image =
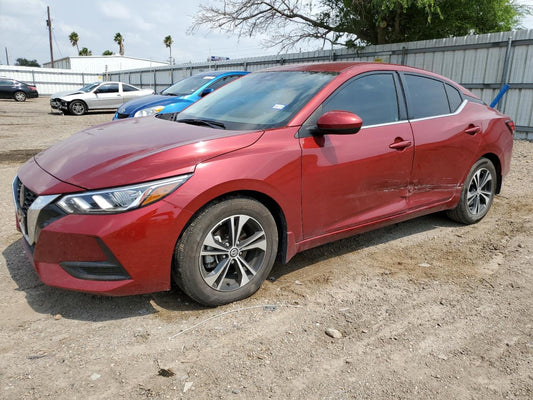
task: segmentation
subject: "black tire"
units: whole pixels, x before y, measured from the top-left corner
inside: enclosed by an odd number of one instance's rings
[[[78,100],[74,100],[69,104],[68,109],[71,114],[79,116],[83,115],[87,112],[87,108],[86,104],[82,101]]]
[[[174,259],[175,263],[173,276],[176,283],[187,295],[197,302],[207,306],[218,306],[248,297],[257,291],[270,272],[276,258],[278,242],[278,231],[274,218],[266,207],[256,200],[242,197],[230,199],[209,205],[195,216],[183,233],[176,246]],[[236,241],[230,238],[238,235]]]
[[[447,212],[448,217],[458,222],[465,224],[474,224],[481,220],[488,212],[492,204],[498,182],[496,170],[493,164],[489,159],[481,158],[472,167],[464,183],[459,202],[455,208]]]
[[[16,91],[13,95],[13,99],[18,102],[22,102],[26,101],[27,96],[26,95],[23,91]]]

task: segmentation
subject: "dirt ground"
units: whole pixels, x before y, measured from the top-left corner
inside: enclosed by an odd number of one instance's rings
[[[438,213],[303,252],[286,265],[275,265],[272,275],[257,294],[247,300],[214,309],[202,308],[177,291],[119,298],[108,298],[50,288],[41,283],[23,252],[20,233],[16,232],[10,185],[19,165],[38,151],[88,126],[112,119],[112,113],[91,114],[79,117],[51,113],[46,97],[21,103],[0,99],[0,398],[5,399],[437,399],[533,399],[533,143],[516,140],[512,170],[486,219],[473,226],[457,225]],[[324,332],[332,327],[343,335],[334,339]]]

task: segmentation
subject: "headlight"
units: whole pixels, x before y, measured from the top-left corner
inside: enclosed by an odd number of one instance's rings
[[[56,203],[59,207],[69,214],[106,214],[123,212],[150,204],[159,200],[171,193],[184,183],[192,174],[187,174],[176,177],[141,184],[88,192],[64,196]]]
[[[149,116],[157,113],[161,111],[165,106],[163,105],[157,105],[159,106],[155,106],[147,108],[140,110],[134,114],[134,117],[140,117]]]

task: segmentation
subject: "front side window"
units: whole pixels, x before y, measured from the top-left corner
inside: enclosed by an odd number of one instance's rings
[[[213,89],[213,91],[238,78],[242,76],[240,75],[229,75],[231,76],[227,76],[223,77],[209,85],[208,88]]]
[[[334,110],[342,110],[351,112],[358,115],[362,120],[364,126],[395,122],[399,120],[399,110],[397,93],[393,75],[389,73],[379,73],[355,78],[349,81],[342,86],[331,96],[325,101],[322,107],[321,113]]]
[[[117,84],[106,84],[99,87],[98,90],[99,93],[118,93],[119,91],[119,85]]]
[[[337,75],[333,73],[300,71],[268,71],[249,74],[226,85],[190,106],[179,115],[176,121],[181,122],[203,120],[216,121],[227,129],[242,130],[268,129],[284,126],[290,121],[303,106],[329,82]]]
[[[449,114],[450,108],[444,84],[442,81],[431,78],[418,75],[405,74],[404,76],[409,96],[408,102],[409,114],[411,119],[423,118]]]

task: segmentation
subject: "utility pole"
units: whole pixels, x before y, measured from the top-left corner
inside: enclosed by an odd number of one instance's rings
[[[51,7],[47,6],[47,10],[48,18],[46,22],[48,27],[49,33],[49,43],[50,49],[51,63],[51,67],[54,68],[53,45],[52,47],[52,21],[50,15],[50,8]]]
[[[5,47],[6,61],[6,65],[9,65],[9,60],[8,51],[7,47]]]

